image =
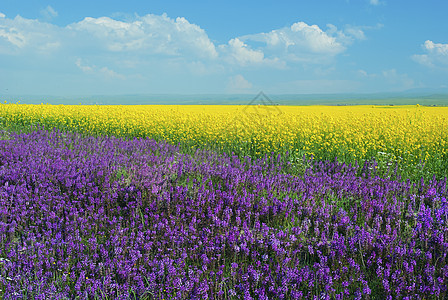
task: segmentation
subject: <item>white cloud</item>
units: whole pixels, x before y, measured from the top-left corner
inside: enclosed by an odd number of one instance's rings
[[[366,38],[366,37],[363,30],[359,27],[351,26],[346,26],[346,29],[345,27],[344,32],[348,35],[353,37],[354,38],[361,40],[365,40]]]
[[[106,67],[99,68],[94,65],[92,66],[85,65],[82,60],[82,59],[78,58],[75,63],[77,67],[83,71],[85,73],[89,74],[100,75],[104,78],[111,79],[119,79],[124,80],[125,76],[114,71]]]
[[[290,27],[274,30],[268,33],[263,33],[252,35],[243,36],[244,39],[262,42],[266,43],[268,47],[280,47],[293,53],[298,51],[301,52],[305,52],[333,54],[342,52],[344,48],[335,38],[328,35],[316,25],[308,25],[303,22],[297,22]]]
[[[366,71],[362,69],[358,69],[360,70],[357,70],[356,74],[360,77],[365,78],[374,78],[378,76],[379,75],[372,73],[374,74],[369,73]]]
[[[264,46],[260,48],[268,58],[274,57],[283,61],[291,61],[318,64],[327,63],[336,56],[344,52],[349,44],[351,44],[355,38],[360,39],[365,38],[363,31],[359,28],[349,28],[347,35],[330,23],[328,26],[328,31],[324,31],[317,25],[309,25],[303,22],[297,22],[288,27],[272,30],[271,32],[248,35],[239,38],[248,44],[252,42],[264,43]]]
[[[433,41],[427,40],[422,46],[426,53],[427,54],[416,55],[412,55],[412,59],[417,62],[428,67],[435,68],[444,68],[448,67],[448,44],[434,43]]]
[[[429,56],[425,54],[421,55],[413,55],[411,58],[416,62],[422,65],[433,68],[435,66]]]
[[[252,84],[248,81],[240,74],[238,74],[238,75],[230,77],[229,80],[228,84],[228,88],[230,92],[240,92],[246,90],[248,90],[252,88]]]
[[[319,26],[298,22],[286,27],[260,33],[231,38],[227,43],[215,44],[208,36],[204,29],[182,17],[170,18],[166,14],[135,16],[119,20],[108,17],[88,17],[64,27],[37,20],[28,19],[18,16],[13,19],[5,17],[0,18],[0,59],[4,54],[23,58],[27,62],[35,63],[36,69],[41,70],[50,64],[53,69],[62,70],[75,78],[83,73],[88,74],[85,78],[93,77],[126,80],[126,84],[131,84],[133,78],[140,78],[136,86],[144,82],[157,88],[172,81],[194,82],[195,78],[200,78],[201,82],[212,81],[210,74],[220,78],[219,84],[223,90],[250,91],[253,84],[241,75],[229,75],[250,72],[257,72],[256,78],[269,75],[260,75],[272,71],[281,77],[284,70],[294,77],[297,65],[301,64],[299,72],[306,73],[307,78],[328,78],[335,73],[333,62],[337,56],[343,54],[352,43],[365,38],[364,27],[348,26],[339,29],[330,23],[324,31]],[[322,82],[329,90],[336,89],[329,82]],[[58,12],[47,9],[47,13],[54,17]],[[302,81],[298,86],[306,89],[307,81]]]
[[[358,74],[363,77],[368,77],[368,73],[364,70],[360,69],[359,71],[358,69]]]
[[[380,4],[379,0],[371,0],[368,2],[372,5],[376,6]]]
[[[123,79],[121,80],[125,79],[125,76],[114,71],[106,67],[101,67],[103,68],[99,69],[100,74],[104,75],[106,78],[110,78]]]
[[[46,20],[50,20],[58,16],[58,12],[52,7],[49,4],[45,9],[41,9],[40,12],[40,13]]]
[[[83,72],[88,73],[89,73],[93,72],[93,68],[89,66],[85,65],[83,65],[82,61],[79,57],[76,62],[75,61],[76,66],[82,70]]]
[[[56,49],[61,45],[58,34],[59,34],[60,30],[57,26],[35,20],[27,19],[18,15],[14,19],[0,18],[0,53],[13,54],[18,55],[22,51],[36,52],[40,54],[48,54],[48,52]]]
[[[5,18],[6,16],[6,15],[0,12],[0,18]]]
[[[13,19],[0,18],[0,53],[14,55],[49,55],[60,49],[59,56],[53,54],[53,57],[63,59],[68,56],[75,57],[81,55],[86,58],[90,56],[91,60],[108,58],[109,62],[96,62],[100,65],[118,65],[139,68],[151,61],[178,58],[185,64],[198,61],[209,62],[217,59],[219,55],[214,43],[210,41],[205,31],[198,26],[190,23],[184,18],[169,18],[164,14],[160,16],[155,15],[137,16],[131,21],[118,21],[107,17],[93,18],[88,17],[79,22],[74,23],[65,27],[61,27],[40,21],[23,18],[19,15]]]
[[[341,43],[336,40],[336,38],[330,36],[323,31],[316,25],[308,25],[303,22],[299,22],[291,25],[291,30],[294,34],[293,37],[295,37],[294,41],[300,45],[307,46],[312,52],[319,53],[337,54],[345,50]]]
[[[107,17],[95,18],[88,17],[81,21],[70,25],[66,29],[95,38],[94,44],[89,46],[102,48],[109,51],[116,52],[135,51],[148,54],[159,54],[171,56],[180,56],[184,55],[200,57],[204,59],[212,59],[218,56],[215,46],[210,40],[204,30],[198,26],[190,23],[184,18],[171,19],[165,14],[160,16],[151,14],[141,17],[136,17],[136,20],[130,22],[118,21]]]
[[[237,62],[242,65],[246,65],[252,63],[259,63],[263,62],[264,58],[264,53],[259,50],[252,50],[243,42],[239,38],[235,38],[228,41],[230,56]]]
[[[4,38],[7,41],[11,44],[19,48],[23,48],[26,44],[26,39],[24,35],[19,31],[14,28],[6,29],[1,28],[0,31],[0,37]]]
[[[365,39],[364,31],[359,27],[348,27],[343,31],[330,24],[327,31],[323,31],[319,26],[298,22],[286,27],[268,32],[232,38],[228,43],[215,46],[203,29],[182,17],[170,18],[165,14],[161,15],[148,14],[144,16],[135,16],[131,21],[121,21],[106,17],[93,18],[89,17],[65,27],[60,27],[36,20],[26,19],[18,16],[14,19],[0,18],[0,52],[14,54],[19,50],[33,52],[49,53],[59,49],[65,55],[85,57],[85,53],[94,53],[105,58],[105,53],[117,64],[140,67],[140,62],[156,59],[180,58],[186,64],[197,62],[226,65],[230,68],[237,67],[264,66],[283,69],[291,62],[311,64],[324,64],[332,61],[334,57],[344,52],[355,39]],[[55,17],[57,12],[49,6],[45,11]],[[252,44],[258,43],[257,48]]]
[[[222,60],[233,65],[242,67],[251,66],[268,66],[276,68],[284,68],[285,64],[276,57],[266,58],[263,49],[253,49],[239,38],[233,38],[226,44],[218,46],[218,51]]]
[[[96,42],[95,43],[88,45],[93,48],[105,48],[105,50],[117,52],[126,51],[139,50],[144,47],[144,41],[145,33],[142,27],[142,22],[138,21],[130,23],[114,20],[107,17],[93,18],[87,16],[84,20],[67,26],[67,30],[77,33],[86,38],[90,37],[94,37]]]
[[[424,45],[425,48],[432,53],[436,53],[438,55],[448,56],[448,44],[435,43],[429,40],[427,40]]]

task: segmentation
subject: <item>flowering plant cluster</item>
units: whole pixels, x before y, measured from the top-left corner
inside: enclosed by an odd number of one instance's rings
[[[0,104],[0,126],[14,130],[32,127],[56,128],[62,131],[72,131],[92,135],[111,135],[125,138],[144,137],[180,145],[181,151],[197,148],[236,154],[241,157],[247,156],[261,158],[273,152],[284,156],[287,152],[291,155],[301,158],[305,155],[318,160],[333,160],[337,157],[342,162],[362,165],[365,161],[374,158],[378,161],[378,168],[387,170],[389,164],[398,164],[402,174],[415,181],[423,177],[429,180],[434,174],[440,180],[448,175],[448,107],[400,106],[370,106],[365,105],[343,106],[316,106],[220,105],[48,105]]]
[[[0,143],[0,299],[331,299],[420,299],[442,298],[448,295],[448,200],[446,180],[425,182],[398,181],[376,175],[374,163],[359,167],[336,162],[310,162],[303,172],[291,172],[297,169],[284,157],[256,159],[234,157],[203,151],[190,155],[181,154],[178,147],[148,139],[127,140],[111,137],[83,137],[78,134],[42,131],[25,134],[11,134]]]

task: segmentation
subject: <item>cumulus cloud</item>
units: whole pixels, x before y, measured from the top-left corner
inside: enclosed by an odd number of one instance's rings
[[[4,38],[4,41],[6,41],[18,48],[22,48],[26,45],[27,41],[25,37],[21,32],[14,28],[7,29],[1,28],[0,31],[0,37]]]
[[[334,54],[342,52],[344,48],[335,38],[328,35],[316,25],[308,25],[303,22],[298,22],[288,27],[287,27],[266,33],[262,33],[251,35],[247,35],[242,38],[245,40],[249,40],[266,43],[267,47],[272,48],[282,49],[291,53],[298,52],[324,53],[329,54]]]
[[[333,54],[337,54],[345,50],[344,46],[334,37],[331,37],[316,25],[308,25],[303,22],[299,22],[291,25],[291,31],[293,39],[294,44],[289,46],[293,46],[297,45],[302,48],[308,48],[311,52],[320,53]]]
[[[256,42],[264,44],[262,49],[269,58],[273,57],[285,61],[289,61],[309,63],[326,63],[330,61],[336,56],[344,52],[351,43],[356,39],[364,39],[365,35],[361,28],[352,27],[348,27],[346,31],[340,30],[335,26],[331,24],[327,24],[328,30],[326,31],[322,30],[318,25],[310,25],[303,22],[297,22],[290,26],[264,33],[253,34],[240,37],[241,40],[247,43]]]
[[[419,63],[428,67],[435,68],[448,68],[448,44],[436,43],[430,40],[426,40],[422,47],[427,54],[413,55],[412,58],[413,60]]]
[[[27,48],[33,52],[37,49],[46,50],[63,45],[67,51],[98,52],[132,53],[137,56],[160,55],[164,56],[187,57],[193,59],[215,59],[218,55],[215,45],[210,40],[204,30],[198,26],[190,23],[184,18],[171,19],[164,14],[160,16],[156,15],[137,16],[133,21],[126,22],[115,20],[108,17],[93,18],[89,17],[65,27],[60,27],[47,23],[18,16],[13,19],[0,18],[0,48],[9,48],[11,52]],[[44,10],[50,14],[51,9]]]
[[[33,51],[50,52],[60,48],[76,57],[82,53],[109,53],[109,57],[123,57],[123,59],[115,59],[116,63],[139,66],[138,62],[157,57],[158,59],[177,58],[184,60],[186,64],[199,61],[239,67],[266,66],[277,68],[284,68],[291,62],[314,64],[328,63],[336,56],[344,52],[354,40],[366,38],[361,27],[348,26],[345,30],[340,30],[333,25],[327,25],[327,31],[322,30],[319,26],[298,22],[286,27],[267,32],[232,38],[225,44],[215,45],[201,27],[191,23],[183,17],[171,18],[165,14],[159,15],[148,14],[144,16],[136,16],[130,21],[121,21],[106,17],[93,18],[89,17],[65,27],[60,27],[36,20],[25,19],[19,16],[13,19],[0,18],[0,52],[5,53],[17,53],[18,49]],[[57,12],[49,6],[45,11],[50,16],[56,16]]]
[[[252,50],[248,45],[243,42],[238,38],[234,38],[229,41],[227,45],[221,45],[220,48],[221,52],[227,52],[228,57],[231,62],[244,66],[252,64],[259,64],[265,61],[264,54],[261,50]]]
[[[81,21],[68,26],[67,29],[82,35],[89,37],[95,37],[96,42],[94,46],[99,47],[112,52],[139,51],[151,54],[159,54],[173,56],[179,56],[183,55],[196,56],[207,59],[212,59],[218,56],[215,46],[210,40],[204,30],[197,25],[189,23],[185,18],[179,17],[175,19],[171,19],[165,14],[160,16],[149,14],[142,17],[137,17],[136,20],[129,22],[115,20],[108,17],[93,18],[88,17]]]
[[[41,53],[47,53],[58,48],[61,44],[59,36],[60,29],[57,26],[35,20],[27,19],[18,15],[14,19],[4,18],[0,18],[0,53],[9,54],[18,54],[22,51],[28,51]]]
[[[228,88],[230,92],[241,92],[252,88],[252,84],[248,81],[240,74],[238,74],[238,75],[230,77],[229,80],[228,84]]]
[[[6,15],[0,12],[0,18],[5,18],[6,16]]]
[[[36,65],[35,69],[40,70],[46,63],[72,74],[84,74],[118,80],[124,80],[138,77],[143,82],[164,82],[175,76],[186,79],[189,75],[203,78],[213,73],[228,79],[227,89],[249,91],[252,85],[242,75],[228,76],[239,72],[266,70],[277,72],[287,70],[291,72],[298,64],[315,76],[327,76],[333,72],[332,63],[336,57],[344,53],[353,42],[366,38],[363,27],[347,26],[340,29],[329,23],[325,30],[318,26],[301,22],[267,32],[234,37],[221,44],[214,43],[208,36],[205,30],[182,17],[170,18],[166,14],[158,15],[133,16],[120,20],[109,17],[88,17],[66,26],[57,26],[41,20],[32,20],[18,16],[12,19],[0,14],[0,55],[21,56],[26,61]],[[57,12],[49,6],[44,11],[52,18],[57,17]],[[222,85],[226,90],[225,79]],[[41,59],[45,55],[46,60]]]
[[[259,63],[263,61],[264,57],[264,55],[262,51],[258,50],[252,50],[248,48],[246,44],[236,37],[235,39],[231,39],[228,44],[229,44],[230,52],[231,55],[235,60],[244,65],[248,63]]]

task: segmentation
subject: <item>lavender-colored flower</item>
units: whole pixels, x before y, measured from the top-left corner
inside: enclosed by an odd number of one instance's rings
[[[363,167],[346,165],[336,162],[314,162],[300,178],[283,172],[283,160],[247,160],[204,151],[186,155],[180,154],[180,148],[146,139],[126,140],[110,137],[83,137],[77,134],[38,131],[29,134],[11,135],[11,139],[0,141],[0,247],[0,280],[6,300],[16,297],[13,293],[27,287],[29,297],[37,299],[92,298],[99,294],[124,300],[133,296],[182,299],[191,298],[234,297],[238,294],[259,299],[330,297],[340,299],[354,295],[359,298],[379,295],[395,298],[429,298],[435,295],[443,299],[447,294],[448,269],[446,265],[447,189],[445,181],[402,182],[373,176],[367,164],[363,176],[357,176]],[[371,286],[371,280],[381,282]]]

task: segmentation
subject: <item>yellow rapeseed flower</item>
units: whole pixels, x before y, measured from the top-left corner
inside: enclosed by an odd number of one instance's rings
[[[0,119],[3,124],[42,125],[46,128],[56,128],[80,131],[90,134],[105,134],[129,138],[136,137],[149,137],[158,140],[165,140],[174,144],[181,143],[188,147],[214,147],[230,151],[239,151],[250,155],[263,156],[272,152],[279,153],[291,152],[306,154],[317,159],[336,157],[350,157],[358,159],[376,157],[379,152],[388,153],[394,158],[416,162],[448,155],[448,107],[400,106],[388,107],[374,106],[275,106],[279,113],[269,114],[260,108],[254,109],[246,109],[242,106],[212,105],[208,106],[194,105],[132,105],[128,106],[48,105],[0,104]]]

